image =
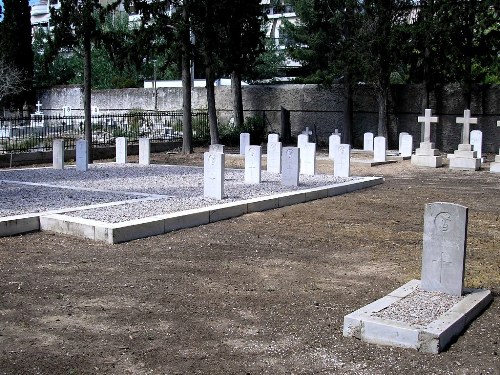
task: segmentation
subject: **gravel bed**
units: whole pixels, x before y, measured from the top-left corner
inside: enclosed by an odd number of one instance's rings
[[[32,213],[91,205],[131,199],[137,199],[137,196],[117,193],[94,192],[66,189],[16,184],[0,182],[0,216],[4,217]]]
[[[62,187],[108,190],[110,194],[104,193],[72,190],[56,188],[17,185],[20,192],[10,192],[1,200],[0,213],[5,217],[4,211],[20,213],[35,212],[53,209],[137,198],[126,194],[115,194],[111,192],[138,193],[165,196],[164,199],[156,199],[121,205],[74,212],[69,215],[113,223],[175,212],[189,209],[198,208],[252,198],[346,182],[357,178],[340,178],[330,175],[300,176],[300,185],[296,187],[286,187],[281,185],[280,176],[262,171],[262,183],[257,185],[244,184],[244,170],[226,169],[224,186],[225,198],[220,201],[203,198],[203,169],[198,167],[171,166],[159,165],[142,166],[137,164],[108,164],[92,164],[88,172],[80,172],[73,168],[58,170],[49,168],[0,171],[0,180],[9,180],[23,182],[33,182]],[[13,196],[22,196],[22,199],[11,200]]]
[[[425,326],[433,321],[463,299],[463,297],[453,296],[441,292],[431,291],[425,291],[418,287],[414,292],[387,307],[379,312],[372,315],[380,318],[407,323],[413,325],[420,325]]]

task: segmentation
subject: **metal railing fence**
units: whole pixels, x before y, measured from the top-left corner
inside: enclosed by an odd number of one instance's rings
[[[53,139],[64,139],[65,149],[75,149],[76,140],[84,138],[84,115],[70,116],[50,116],[36,113],[28,117],[22,117],[0,118],[0,154],[26,152],[47,151],[52,149]],[[138,143],[138,139],[143,137],[148,138],[153,142],[165,142],[182,140],[182,111],[129,111],[125,113],[108,113],[91,116],[92,130],[92,139],[93,147],[108,147],[114,145],[116,137],[127,137],[129,144]],[[209,141],[210,137],[208,121],[208,114],[204,112],[192,112],[193,138],[194,143],[205,143]]]

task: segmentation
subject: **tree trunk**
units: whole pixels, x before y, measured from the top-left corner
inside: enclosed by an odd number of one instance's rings
[[[387,108],[388,94],[386,89],[380,89],[378,93],[378,108],[379,106],[378,113],[378,136],[382,136],[386,138],[386,142],[388,133],[387,128]]]
[[[191,98],[191,76],[190,43],[189,24],[189,15],[185,4],[182,13],[185,26],[185,30],[182,31],[182,74],[183,108],[183,137],[182,154],[189,154],[193,153],[192,138],[192,117],[191,113],[192,109]]]
[[[208,62],[205,69],[206,75],[206,86],[207,96],[208,112],[210,132],[211,144],[219,144],[219,136],[217,124],[217,119],[215,99],[214,77],[211,65]]]
[[[91,46],[90,29],[84,33],[84,102],[84,126],[85,140],[87,141],[88,155],[88,163],[91,164],[93,163],[93,155],[92,134],[91,111]]]
[[[238,128],[243,126],[244,120],[242,95],[241,80],[241,75],[238,71],[234,70],[231,76],[231,80],[233,95],[233,107],[234,125]]]
[[[351,81],[351,73],[346,70],[345,74],[344,89],[344,93],[345,99],[343,111],[343,120],[342,139],[343,143],[352,145],[353,121],[353,89]]]

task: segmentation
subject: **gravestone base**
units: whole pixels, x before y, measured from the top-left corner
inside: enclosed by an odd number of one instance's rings
[[[472,170],[476,171],[480,169],[481,164],[481,160],[478,158],[470,158],[456,157],[452,157],[451,159],[450,157],[449,167],[450,169],[463,170]]]
[[[365,342],[376,344],[415,349],[422,352],[431,353],[438,353],[442,351],[462,333],[468,325],[472,321],[489,305],[493,298],[490,290],[474,289],[465,289],[463,299],[428,324],[411,324],[401,321],[381,318],[375,315],[394,304],[399,302],[420,288],[420,280],[412,280],[384,297],[349,314],[344,316],[343,335],[347,337],[353,337]]]
[[[372,167],[387,164],[395,163],[398,161],[396,160],[390,160],[388,159],[384,161],[365,160],[363,159],[351,159],[351,164],[355,164],[360,165]]]
[[[387,158],[387,160],[393,161],[397,161],[410,160],[411,158],[411,156],[392,155],[391,155],[388,155]]]
[[[490,172],[493,173],[500,173],[500,155],[496,155],[495,158],[495,162],[491,162],[490,165]]]
[[[440,156],[428,155],[418,155],[416,154],[411,156],[411,164],[416,166],[419,167],[426,167],[435,168],[443,166],[442,161],[442,157]]]

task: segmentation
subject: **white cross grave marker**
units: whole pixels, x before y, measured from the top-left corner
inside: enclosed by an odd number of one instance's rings
[[[418,116],[418,122],[423,122],[424,124],[424,142],[429,142],[430,144],[431,123],[437,123],[438,121],[438,117],[436,116],[432,116],[432,109],[425,109],[425,116]]]
[[[37,108],[36,113],[37,114],[41,114],[41,109],[42,105],[39,100],[36,105]]]
[[[309,127],[306,127],[304,131],[301,133],[307,135],[307,136],[312,135],[312,131],[308,129],[310,128]]]
[[[472,119],[470,110],[466,109],[468,110],[464,110],[464,117],[457,117],[455,121],[459,124],[463,124],[462,135],[462,144],[469,144],[470,142],[470,125],[473,124],[477,124],[478,119],[477,118],[473,118]]]

